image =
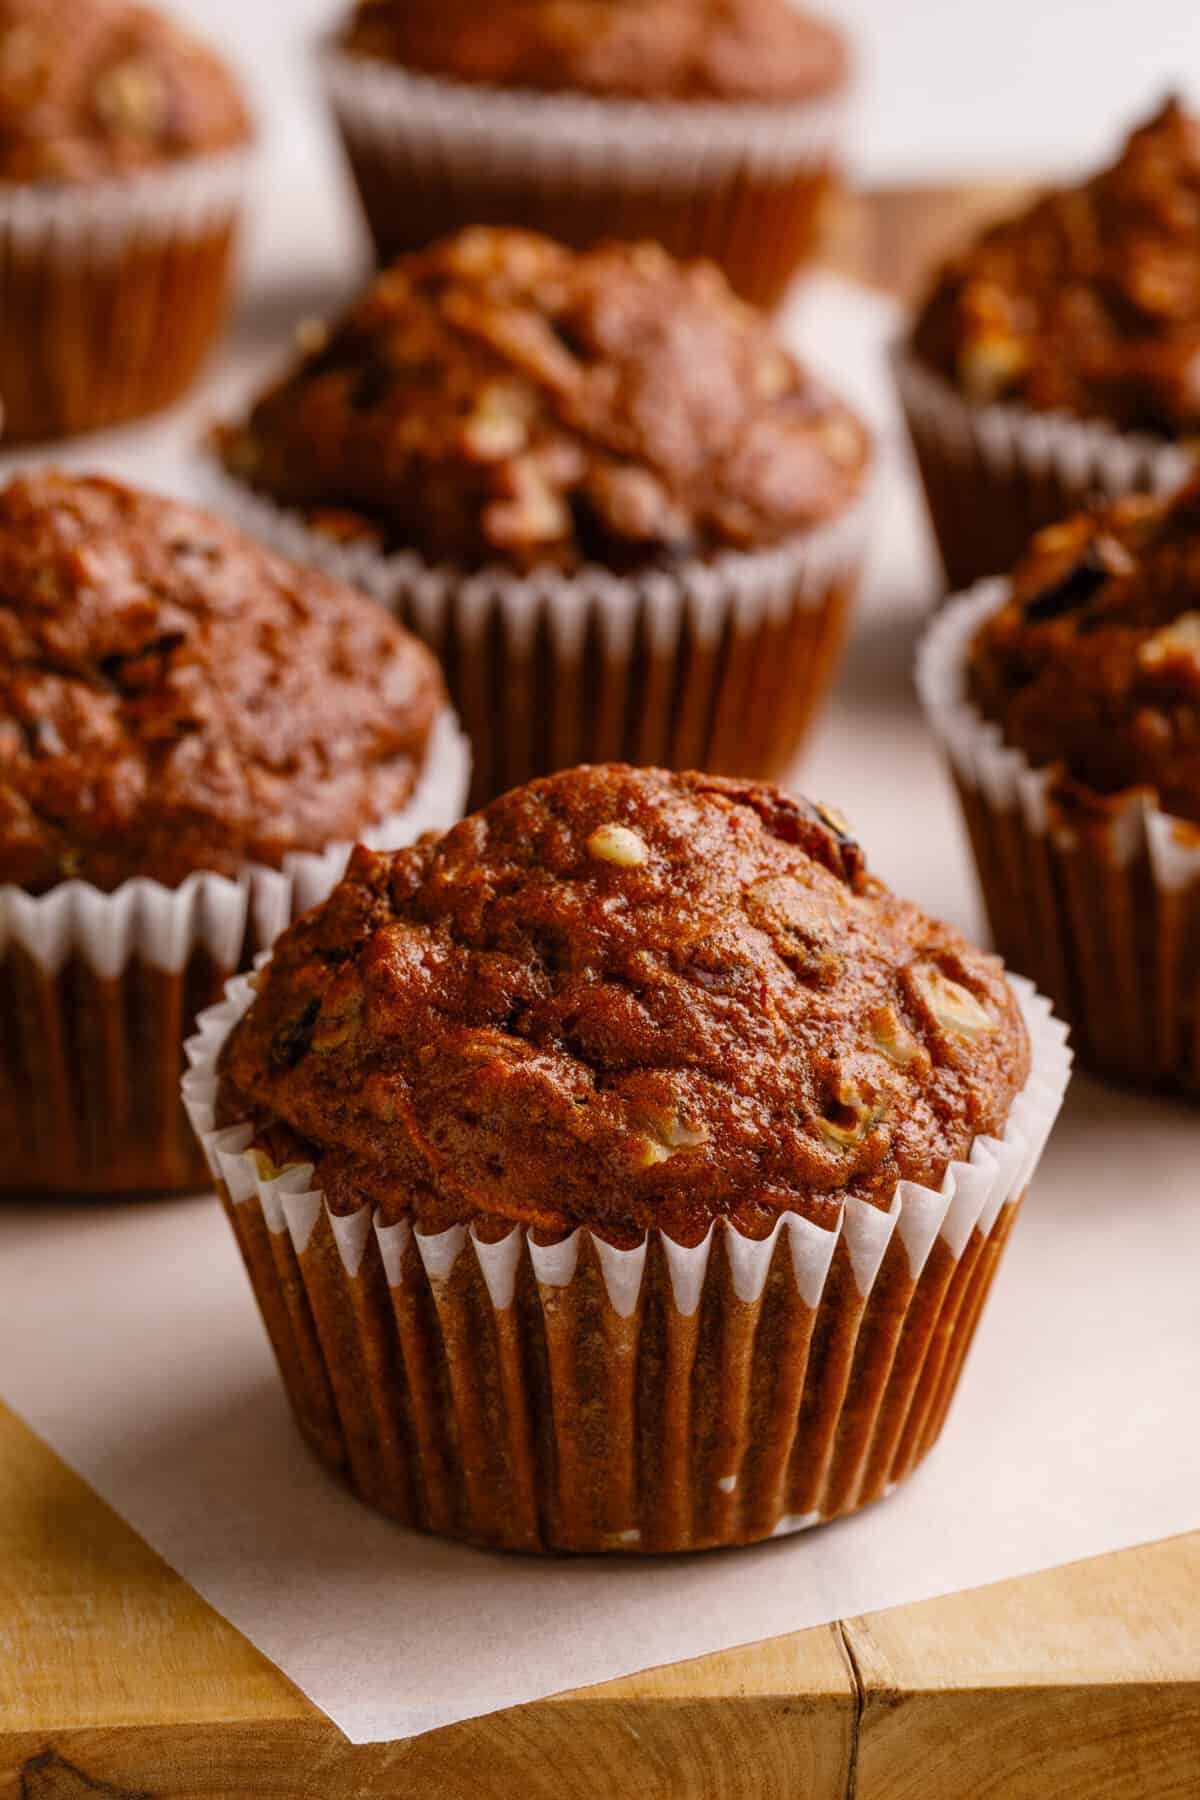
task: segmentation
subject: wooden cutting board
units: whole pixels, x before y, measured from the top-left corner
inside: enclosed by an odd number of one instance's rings
[[[354,1747],[290,1682],[184,1582],[17,1418],[0,1406],[0,1800],[246,1800],[385,1800],[825,1800],[1200,1800],[1200,1533],[952,1597],[850,1620],[513,1709],[396,1744]],[[1014,189],[896,190],[842,202],[830,240],[830,264],[907,296],[919,274],[965,228],[1012,202]]]
[[[919,1605],[850,1620],[558,1697],[393,1744],[354,1747],[291,1683],[179,1577],[15,1416],[0,1407],[0,1800],[167,1800],[385,1800],[801,1800],[1195,1800],[1200,1791],[1200,1534]]]

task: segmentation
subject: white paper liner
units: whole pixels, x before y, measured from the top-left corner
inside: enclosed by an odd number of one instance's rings
[[[44,239],[53,242],[56,253],[65,248],[85,250],[92,255],[120,255],[134,232],[142,241],[169,238],[179,233],[204,233],[238,211],[245,196],[254,154],[248,149],[200,155],[159,168],[140,171],[126,177],[62,184],[0,182],[0,242],[26,255]]]
[[[523,574],[498,565],[468,574],[447,564],[431,564],[411,550],[384,555],[367,543],[344,543],[310,526],[298,512],[282,507],[231,477],[210,459],[204,477],[213,490],[212,504],[252,535],[275,546],[292,560],[317,566],[337,579],[371,592],[428,642],[436,644],[444,634],[447,612],[454,608],[466,647],[477,649],[493,614],[501,616],[509,642],[528,649],[543,625],[551,632],[557,653],[568,662],[576,659],[593,620],[599,622],[609,656],[628,657],[640,623],[645,620],[653,643],[671,647],[688,624],[705,647],[718,645],[732,608],[748,629],[765,620],[781,622],[797,602],[820,607],[834,583],[859,567],[866,550],[874,496],[873,483],[838,518],[758,552],[723,551],[701,566],[693,563],[619,575],[594,564],[568,574],[549,566]]]
[[[0,365],[5,437],[10,442],[50,440],[119,423],[165,407],[186,390],[216,335],[229,289],[237,226],[246,193],[252,154],[249,148],[196,156],[164,167],[88,183],[0,183],[0,312],[7,336],[0,340]]]
[[[829,162],[844,135],[848,106],[844,93],[789,102],[658,101],[487,87],[414,72],[325,44],[317,54],[329,101],[347,138],[383,157],[402,149],[406,157],[424,157],[443,174],[460,163],[468,177],[476,180],[481,165],[493,179],[539,179],[545,171],[582,177],[619,173],[672,185],[706,184],[742,169],[777,177]]]
[[[1023,468],[1039,475],[1052,472],[1066,485],[1083,493],[1097,492],[1114,498],[1131,491],[1166,492],[1181,484],[1192,464],[1191,454],[1179,444],[1146,433],[1126,432],[1100,419],[1081,419],[1065,412],[1039,412],[1014,402],[971,405],[942,374],[925,366],[902,343],[892,346],[892,369],[908,410],[941,438],[949,454],[974,455],[1002,479]]]
[[[552,1362],[564,1298],[596,1268],[607,1299],[606,1352],[623,1360],[636,1355],[635,1317],[652,1237],[665,1260],[677,1320],[695,1319],[707,1293],[712,1308],[728,1280],[740,1309],[722,1328],[739,1340],[756,1315],[774,1267],[814,1317],[827,1297],[857,1331],[895,1236],[905,1255],[911,1304],[936,1243],[943,1252],[934,1282],[942,1332],[916,1327],[914,1360],[897,1323],[879,1369],[853,1387],[849,1358],[822,1404],[834,1412],[818,1433],[817,1506],[793,1515],[784,1507],[782,1468],[778,1511],[753,1527],[758,1538],[804,1528],[890,1490],[890,1471],[906,1472],[926,1446],[920,1430],[939,1428],[991,1270],[975,1298],[962,1259],[969,1243],[981,1261],[992,1262],[1036,1167],[1063,1099],[1072,1063],[1064,1028],[1029,982],[1014,977],[1013,984],[1032,1042],[1031,1070],[1002,1138],[980,1137],[967,1161],[951,1164],[939,1191],[901,1182],[886,1209],[850,1198],[837,1228],[829,1231],[794,1213],[781,1215],[769,1237],[754,1241],[721,1221],[698,1246],[685,1247],[656,1232],[630,1250],[618,1250],[582,1227],[557,1244],[540,1245],[519,1226],[497,1243],[486,1244],[461,1225],[427,1236],[403,1221],[386,1226],[369,1206],[339,1217],[324,1204],[311,1164],[273,1171],[249,1146],[253,1133],[248,1124],[216,1129],[217,1062],[226,1037],[254,999],[249,977],[228,983],[225,1002],[204,1014],[189,1047],[183,1097],[216,1181],[224,1187],[254,1279],[249,1243],[265,1228],[293,1318],[286,1332],[341,1341],[355,1310],[368,1305],[365,1261],[372,1237],[394,1311],[431,1297],[448,1333],[463,1329],[455,1272],[465,1256],[477,1262],[501,1344],[518,1325],[514,1299],[520,1268],[527,1258],[541,1301]],[[746,1396],[724,1454],[734,1462],[713,1483],[730,1503],[726,1531],[705,1541],[739,1541],[734,1520],[742,1459],[751,1448],[738,1419],[749,1418],[752,1400]],[[879,1430],[867,1429],[850,1465],[838,1455],[840,1412],[848,1391],[856,1417],[865,1405]],[[633,1494],[603,1542],[586,1541],[585,1548],[637,1548],[643,1535]],[[316,1239],[324,1217],[343,1273],[332,1293]],[[839,1238],[843,1239],[853,1288],[857,1298],[839,1300],[832,1275]],[[895,1378],[904,1404],[881,1411],[887,1382]],[[363,1406],[361,1387],[340,1406],[344,1421]],[[316,1432],[310,1394],[299,1405],[311,1438]],[[754,1324],[747,1344],[731,1344],[733,1365],[752,1351]],[[264,1309],[279,1303],[273,1279],[266,1294],[255,1280]],[[573,1391],[575,1363],[568,1354],[559,1375]],[[363,1466],[352,1477],[369,1496],[372,1479]],[[961,1345],[953,1335],[959,1308],[967,1322]],[[556,1547],[580,1548],[566,1532]],[[453,1387],[455,1352],[450,1348],[447,1369]],[[351,1377],[329,1365],[330,1381]],[[285,1381],[296,1379],[281,1355]],[[559,1462],[576,1452],[566,1443]]]
[[[890,348],[891,367],[925,480],[933,521],[951,580],[959,584],[1011,567],[1033,532],[1078,509],[1095,496],[1114,498],[1130,492],[1164,493],[1180,485],[1193,465],[1192,455],[1183,445],[1142,433],[1126,432],[1101,419],[1081,419],[1063,412],[1039,412],[1018,403],[971,404],[941,373],[924,365],[903,340]]]
[[[14,885],[0,885],[0,956],[20,946],[48,977],[57,974],[71,955],[80,955],[98,975],[115,979],[134,957],[153,968],[178,974],[196,948],[204,948],[221,968],[236,969],[248,931],[265,948],[292,919],[325,897],[340,878],[353,843],[344,840],[319,853],[296,852],[288,855],[279,869],[251,863],[239,879],[200,872],[173,889],[145,878],[131,879],[109,894],[79,879],[64,882],[42,895],[32,896]],[[394,849],[412,842],[427,830],[447,828],[461,816],[469,776],[470,750],[448,708],[434,723],[423,769],[407,807],[364,834],[361,840],[378,849]]]
[[[1116,797],[1102,826],[1099,813],[1082,832],[1050,803],[1061,765],[1035,767],[1022,749],[1005,743],[1001,727],[983,717],[968,696],[967,670],[970,645],[983,622],[1006,605],[1012,586],[1007,578],[992,578],[951,600],[930,625],[917,653],[916,684],[923,709],[950,762],[965,802],[974,801],[996,820],[1018,828],[1009,850],[1005,887],[1023,882],[1017,860],[1039,844],[1063,861],[1081,865],[1082,882],[1053,881],[1038,890],[1046,899],[1040,910],[997,893],[983,863],[979,869],[1002,954],[1046,985],[1077,1031],[1081,1054],[1109,1062],[1113,1047],[1102,1040],[1120,1021],[1103,1022],[1096,998],[1124,982],[1145,1033],[1146,1077],[1200,1079],[1200,987],[1193,967],[1188,988],[1186,940],[1190,929],[1200,929],[1200,834],[1194,825],[1157,807],[1144,788]],[[1100,917],[1106,903],[1104,883],[1124,877],[1123,943],[1107,938],[1106,968],[1067,977],[1075,949],[1066,941],[1079,935],[1079,909],[1087,910],[1089,886],[1102,938],[1116,927]],[[1150,929],[1150,971],[1145,970],[1146,933],[1139,930],[1139,916]]]
[[[602,760],[707,768],[717,773],[778,776],[790,761],[830,678],[845,616],[866,554],[876,497],[873,480],[841,516],[774,547],[618,576],[596,565],[568,574],[548,567],[525,575],[497,566],[468,575],[405,550],[385,556],[369,545],[339,543],[228,475],[210,458],[205,465],[211,505],[281,552],[373,594],[431,647],[446,670],[476,757],[476,801],[557,767]],[[635,679],[650,667],[654,678],[644,690]]]

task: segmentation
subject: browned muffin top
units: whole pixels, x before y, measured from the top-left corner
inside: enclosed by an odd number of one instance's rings
[[[1110,794],[1141,786],[1153,789],[1163,810],[1200,824],[1200,478],[1170,501],[1132,497],[1040,532],[1015,576],[1011,601],[980,630],[970,654],[970,690],[980,708],[1037,766],[1059,763],[1073,780],[1096,793]]]
[[[480,1217],[558,1232],[589,1223],[618,1243],[658,1225],[679,1241],[697,1242],[716,1216],[762,1235],[787,1208],[831,1224],[848,1195],[885,1205],[902,1177],[936,1185],[979,1133],[1001,1132],[1029,1069],[1026,1031],[1000,965],[872,880],[838,817],[768,786],[610,765],[568,771],[510,792],[436,841],[387,857],[360,850],[335,895],[281,939],[253,1003],[222,1053],[221,1118],[256,1120],[275,1160],[314,1159],[335,1208],[377,1203],[389,1221],[412,1215],[426,1230]]]
[[[0,182],[71,182],[126,175],[200,153],[226,150],[246,143],[252,134],[249,118],[232,75],[213,51],[152,10],[120,0],[0,0]]]
[[[388,549],[406,547],[462,565],[601,562],[618,567],[678,554],[771,544],[844,508],[862,486],[868,454],[867,435],[845,408],[802,371],[763,317],[740,301],[708,264],[681,265],[656,246],[608,246],[577,254],[539,236],[508,230],[473,229],[393,264],[328,335],[256,404],[247,423],[224,434],[224,456],[234,474],[340,531],[369,526]]]
[[[344,48],[425,73],[491,86],[655,99],[786,102],[827,94],[845,85],[848,61],[845,40],[832,26],[794,9],[787,0],[360,0],[340,39]]]
[[[434,660],[378,604],[315,573],[300,570],[217,520],[188,507],[104,481],[44,473],[12,481],[0,494],[0,880],[38,893],[73,875],[110,890],[135,874],[175,885],[196,869],[235,874],[247,859],[278,865],[285,854],[352,837],[406,805],[444,694]]]
[[[914,345],[920,357],[950,377],[973,402],[1016,399],[1037,409],[1108,418],[1122,427],[1175,436],[1200,431],[1200,124],[1174,100],[1130,138],[1116,164],[1079,187],[1050,192],[1024,214],[995,227],[944,269],[915,329]]]

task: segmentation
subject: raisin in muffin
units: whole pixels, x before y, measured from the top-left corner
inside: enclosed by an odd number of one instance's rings
[[[188,1092],[216,1127],[206,1137],[303,1431],[369,1502],[426,1528],[520,1549],[683,1549],[750,1540],[853,1509],[899,1480],[935,1436],[978,1306],[947,1314],[947,1293],[980,1300],[1066,1079],[1062,1042],[1028,994],[1019,1000],[998,963],[881,886],[839,816],[767,786],[612,765],[571,770],[506,794],[444,836],[389,857],[359,851],[334,895],[282,937],[267,968],[205,1023]],[[281,1282],[303,1286],[323,1327],[315,1365],[281,1310]],[[275,1206],[294,1234],[286,1269],[263,1249],[262,1208]],[[456,1397],[453,1437],[427,1408],[437,1367]],[[994,1153],[1021,1121],[1021,1153]],[[965,1162],[990,1173],[961,1182]]]
[[[221,439],[225,466],[239,483],[246,522],[296,547],[345,573],[364,580],[440,651],[476,749],[478,798],[575,760],[620,753],[681,765],[702,760],[729,772],[778,773],[790,760],[830,671],[862,548],[869,440],[849,411],[799,366],[762,315],[737,300],[711,265],[677,263],[654,245],[610,245],[580,254],[532,234],[474,229],[393,265]],[[251,489],[266,505],[244,508]]]
[[[225,304],[252,125],[234,78],[213,51],[153,10],[121,0],[0,0],[0,379],[6,441],[54,438],[118,422],[165,406],[188,386],[218,327]]]
[[[1103,1073],[1200,1093],[1200,986],[1194,957],[1200,926],[1200,484],[1194,482],[1170,501],[1134,495],[1040,532],[1009,582],[988,585],[956,602],[923,653],[923,683],[932,721],[952,751],[997,943],[1010,962],[1038,980],[1073,1024],[1082,1057]]]
[[[466,766],[434,659],[370,599],[283,559],[194,509],[98,479],[46,473],[15,480],[0,492],[0,902],[5,1029],[0,1050],[0,1112],[7,1146],[4,1186],[115,1189],[194,1184],[200,1172],[176,1104],[181,1048],[197,1009],[299,906],[323,895],[341,871],[348,840],[381,832],[388,843],[456,817]]]
[[[1176,484],[1200,427],[1200,125],[1173,99],[1131,135],[1116,162],[1079,186],[1050,191],[1016,216],[993,226],[940,270],[898,362],[909,421],[952,586],[1009,569],[1034,531],[1063,517],[1097,490],[1110,495]]]
[[[482,224],[526,225],[583,248],[617,232],[653,238],[681,257],[711,256],[750,300],[774,305],[812,248],[840,141],[849,76],[848,45],[839,30],[781,0],[511,0],[500,7],[480,1],[361,0],[325,49],[323,63],[330,97],[381,262],[424,246],[453,227]]]

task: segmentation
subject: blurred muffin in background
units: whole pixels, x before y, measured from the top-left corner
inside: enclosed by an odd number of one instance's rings
[[[210,49],[152,10],[120,0],[0,0],[0,386],[6,442],[51,439],[115,423],[165,406],[187,387],[218,329],[226,299],[253,127],[233,76]]]
[[[466,785],[466,756],[433,658],[370,599],[286,562],[217,520],[183,505],[104,481],[47,473],[14,481],[0,492],[0,1110],[5,1190],[135,1191],[201,1186],[204,1173],[177,1097],[183,1045],[198,1011],[299,911],[323,897],[340,877],[353,838],[395,846],[458,817]]]
[[[579,760],[619,759],[774,776],[789,763],[827,683],[864,550],[870,446],[853,415],[795,362],[765,317],[737,298],[712,265],[677,263],[657,246],[611,244],[578,254],[535,234],[478,228],[394,263],[330,331],[305,333],[306,352],[222,439],[225,501],[251,530],[370,588],[438,651],[474,749],[477,799]]]
[[[1116,162],[1078,187],[1050,191],[1019,216],[993,226],[943,268],[895,361],[899,388],[951,587],[1010,569],[1034,531],[1063,517],[1091,496],[1169,489],[1183,479],[1200,429],[1200,124],[1174,98],[1130,137]]]
[[[1037,981],[1069,1023],[1085,1064],[1122,1081],[1174,1088],[1200,1099],[1200,480],[1171,499],[1132,495],[1045,529],[1036,537],[1010,580],[988,581],[946,606],[921,652],[919,683],[931,724],[948,752],[961,796],[997,946],[1009,964]]]
[[[780,0],[363,0],[321,53],[325,80],[381,263],[472,223],[527,226],[581,248],[609,236],[653,239],[680,257],[708,257],[720,264],[735,287],[757,303],[774,304],[810,252],[843,135],[850,57],[841,32]]]

